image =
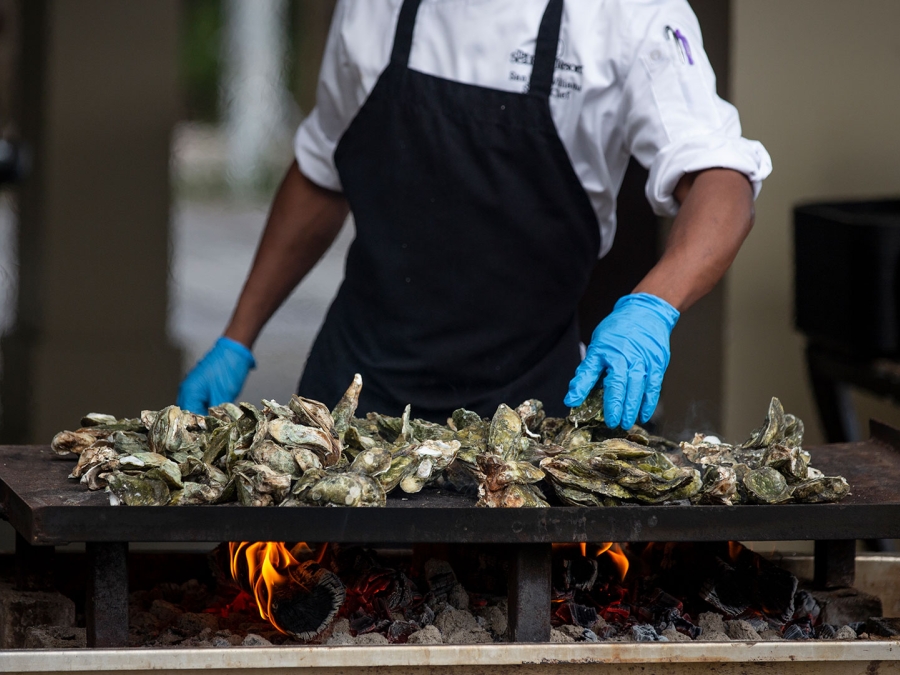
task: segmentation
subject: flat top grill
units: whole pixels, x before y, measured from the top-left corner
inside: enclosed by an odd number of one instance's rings
[[[536,543],[598,541],[650,541],[805,540],[900,538],[900,431],[873,421],[870,441],[810,447],[814,465],[828,475],[843,475],[850,483],[852,494],[839,504],[800,504],[753,506],[665,506],[569,507],[502,509],[476,508],[474,498],[427,489],[417,495],[391,496],[385,508],[335,508],[331,507],[267,508],[233,505],[158,507],[111,507],[104,491],[90,492],[67,476],[75,463],[53,455],[48,446],[0,446],[0,512],[30,544],[45,545],[73,542],[286,541],[377,543]]]

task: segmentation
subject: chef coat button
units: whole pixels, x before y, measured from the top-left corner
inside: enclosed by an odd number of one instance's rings
[[[505,110],[505,105],[501,105],[500,108],[501,110]]]
[[[410,283],[411,282],[411,278],[410,277],[406,277],[405,280],[406,283]]]
[[[657,61],[661,59],[662,55],[660,51],[658,50],[653,50],[650,55],[650,56],[652,60]]]

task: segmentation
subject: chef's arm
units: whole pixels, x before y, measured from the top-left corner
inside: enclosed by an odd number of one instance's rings
[[[681,205],[668,237],[663,255],[659,261],[636,287],[633,293],[649,293],[665,300],[679,311],[684,311],[711,290],[727,271],[754,222],[754,202],[752,185],[742,173],[727,169],[711,169],[683,176],[676,187],[674,195]]]
[[[304,176],[294,161],[289,169],[276,195],[251,269],[224,335],[248,347],[252,346],[267,321],[328,249],[338,234],[349,212],[348,204],[342,194],[320,187]]]

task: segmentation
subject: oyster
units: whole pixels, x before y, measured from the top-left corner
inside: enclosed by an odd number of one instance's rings
[[[791,498],[791,492],[788,488],[785,478],[776,470],[770,467],[764,467],[752,470],[742,479],[743,484],[747,489],[750,497],[754,502],[766,504],[776,504],[789,502]]]
[[[362,379],[359,373],[354,375],[351,384],[333,410],[331,414],[334,423],[334,427],[339,439],[343,440],[344,435],[349,427],[352,419],[357,407],[362,385]]]
[[[543,403],[536,399],[529,399],[516,408],[516,412],[522,421],[525,433],[533,438],[540,438],[540,433],[541,425],[546,417],[543,407]]]
[[[304,499],[308,504],[323,506],[383,506],[386,500],[384,491],[377,481],[368,476],[359,474],[339,474],[326,476],[320,480],[305,493]]]
[[[711,465],[705,470],[700,490],[692,501],[699,504],[722,505],[732,505],[732,500],[737,496],[737,483],[736,472],[732,467]]]
[[[499,455],[505,460],[514,459],[519,448],[519,441],[523,432],[523,424],[519,415],[505,404],[500,404],[497,409],[491,421],[488,436],[488,451]]]
[[[591,392],[582,403],[579,407],[572,409],[567,419],[576,426],[584,423],[595,422],[605,423],[603,412],[603,387],[599,380]]]
[[[473,425],[481,424],[483,420],[477,413],[461,408],[454,411],[451,418],[447,424],[455,431],[461,431]]]
[[[320,459],[313,451],[307,448],[289,448],[295,462],[300,470],[301,474],[304,474],[311,469],[322,469],[323,467]]]
[[[91,469],[98,466],[109,467],[111,462],[116,462],[116,467],[118,464],[118,453],[106,442],[99,442],[84,450],[80,455],[75,467],[70,474],[68,478],[80,479],[87,472]]]
[[[100,475],[108,484],[108,489],[110,493],[110,503],[114,505],[123,504],[130,506],[162,506],[168,504],[170,499],[170,491],[165,482],[142,475],[133,476],[120,472],[113,472]]]
[[[390,452],[383,448],[377,446],[359,453],[350,466],[349,471],[363,474],[371,476],[377,476],[382,474],[390,469],[392,462],[392,456]]]
[[[785,416],[783,407],[779,399],[773,397],[770,402],[768,412],[765,420],[763,426],[753,431],[750,438],[740,446],[744,448],[764,448],[783,438],[785,427]]]
[[[243,506],[268,506],[282,501],[286,496],[291,488],[291,476],[284,474],[280,474],[265,465],[242,461],[235,465],[234,470],[238,499]]]
[[[829,477],[823,476],[799,483],[791,488],[791,495],[794,500],[806,503],[836,502],[841,500],[850,493],[850,486],[842,476]]]
[[[51,449],[58,455],[64,456],[71,453],[79,455],[98,440],[109,438],[110,434],[108,430],[100,428],[83,428],[76,431],[63,431],[56,434],[51,442]]]
[[[250,449],[250,455],[254,461],[267,466],[277,473],[291,476],[298,479],[302,473],[301,468],[290,451],[282,447],[270,440],[265,440]]]
[[[330,435],[321,429],[304,425],[296,424],[284,419],[278,418],[268,423],[268,432],[273,440],[284,446],[305,447],[316,453],[326,467],[337,463],[341,452],[335,452]]]

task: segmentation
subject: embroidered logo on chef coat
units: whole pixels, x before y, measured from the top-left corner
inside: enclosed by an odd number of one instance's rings
[[[565,45],[561,39],[557,51],[554,76],[552,84],[551,97],[564,100],[571,98],[573,94],[582,91],[583,65],[564,59]],[[530,68],[534,65],[534,55],[517,48],[510,55],[510,63],[516,66],[524,66],[528,68],[511,69],[509,75],[510,80],[522,83],[522,92],[527,94],[531,72]]]

